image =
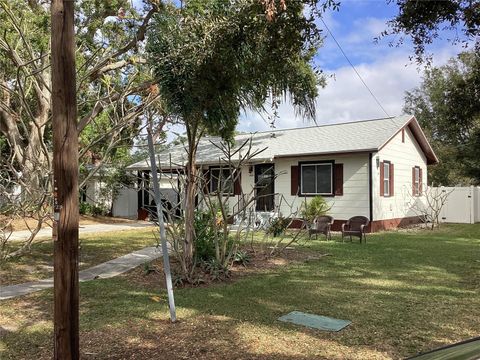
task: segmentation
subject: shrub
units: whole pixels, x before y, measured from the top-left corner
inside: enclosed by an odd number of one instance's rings
[[[86,202],[80,202],[79,207],[79,212],[81,215],[100,216],[104,216],[108,214],[108,210],[105,207],[101,206],[94,205]]]
[[[251,257],[249,253],[243,250],[239,250],[235,253],[233,262],[237,264],[239,264],[245,266],[249,263],[251,262]]]
[[[204,270],[207,274],[209,274],[211,280],[216,281],[222,281],[230,277],[230,270],[225,266],[214,258],[210,259],[210,260],[203,262],[202,266]]]
[[[105,216],[108,214],[108,210],[103,206],[101,206],[93,205],[92,210],[92,215],[95,216]]]
[[[318,216],[326,215],[331,208],[326,202],[322,196],[316,196],[310,200],[310,202],[304,201],[301,212],[302,217],[309,222],[313,222],[314,219]]]
[[[273,235],[273,237],[276,237],[284,233],[288,226],[290,222],[288,218],[278,217],[273,220],[270,224],[266,230],[267,234]]]
[[[90,203],[84,202],[80,202],[79,207],[79,213],[82,215],[91,215],[92,213],[92,206]]]
[[[215,257],[215,235],[216,229],[214,225],[215,221],[214,215],[208,211],[203,211],[197,210],[195,213],[194,223],[194,227],[196,236],[195,243],[195,254],[198,259],[202,261],[207,261]]]

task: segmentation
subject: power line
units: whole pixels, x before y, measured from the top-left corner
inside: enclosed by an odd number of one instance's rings
[[[376,97],[372,91],[368,86],[354,66],[348,57],[335,37],[323,19],[323,18],[319,17],[328,32],[340,50],[343,55],[354,71],[360,80],[369,92],[375,101],[386,115],[390,118],[390,116],[383,106],[381,104],[377,97]]]

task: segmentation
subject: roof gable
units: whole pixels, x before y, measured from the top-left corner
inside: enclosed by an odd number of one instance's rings
[[[396,132],[384,143],[380,146],[379,150],[380,150],[387,145],[389,141],[393,139],[397,134],[405,128],[408,127],[413,135],[415,139],[425,155],[427,160],[427,165],[437,164],[439,161],[428,140],[422,129],[415,116],[409,116],[409,120]]]

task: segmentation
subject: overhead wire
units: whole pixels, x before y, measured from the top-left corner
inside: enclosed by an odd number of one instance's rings
[[[381,103],[370,88],[357,70],[346,54],[342,47],[333,34],[333,33],[329,28],[323,19],[323,18],[320,17],[320,19],[323,24],[325,28],[332,38],[349,64],[352,68],[362,83],[368,91],[372,97],[381,109],[387,116],[387,117],[391,117],[389,114],[382,105]]]

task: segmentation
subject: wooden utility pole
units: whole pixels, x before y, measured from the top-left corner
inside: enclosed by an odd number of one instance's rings
[[[74,360],[79,359],[79,299],[78,276],[78,234],[79,214],[78,203],[79,199],[78,190],[78,136],[76,120],[75,44],[74,23],[74,0],[51,0],[51,49],[52,97],[53,158],[54,188],[54,226],[53,230],[54,254],[54,359],[61,360],[70,359]]]

